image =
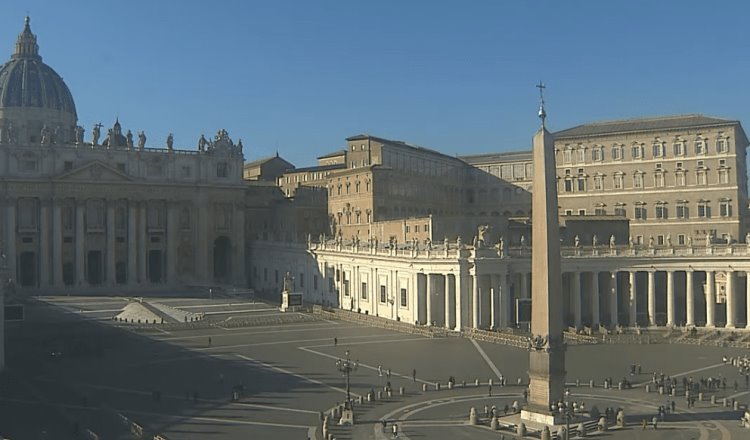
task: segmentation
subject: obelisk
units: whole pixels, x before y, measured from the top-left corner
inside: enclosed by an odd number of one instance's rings
[[[543,91],[544,86],[540,81],[540,101],[539,116],[541,120],[541,129],[533,136],[533,165],[534,169],[532,199],[532,293],[531,336],[529,366],[529,394],[527,407],[522,411],[522,419],[553,425],[560,421],[551,410],[551,404],[562,399],[565,385],[565,347],[563,338],[562,307],[562,284],[560,254],[557,186],[556,182],[554,140],[552,135],[546,130]]]

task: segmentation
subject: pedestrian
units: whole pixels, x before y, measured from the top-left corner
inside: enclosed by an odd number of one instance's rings
[[[413,382],[416,382],[416,369],[413,369],[412,375],[413,377]]]
[[[390,380],[391,374],[391,369],[389,369],[391,368],[387,369],[387,376]]]
[[[383,419],[382,422],[382,432],[386,432],[385,431],[387,427],[387,419]]]
[[[506,403],[503,409],[504,413],[504,415],[508,416],[507,415],[509,410],[509,407]]]
[[[208,346],[211,346],[212,344],[212,338],[210,337],[208,337]]]
[[[643,418],[642,421],[642,430],[645,430],[647,426],[647,422],[645,418]]]
[[[654,430],[658,429],[657,428],[657,425],[658,421],[656,416],[655,415],[652,419],[652,422]]]
[[[492,386],[491,382],[488,386],[488,396],[491,397],[492,397]]]
[[[671,404],[671,412],[674,413],[675,413],[675,411],[676,405],[674,400],[672,400],[670,404]]]
[[[398,425],[394,423],[392,426],[392,430],[393,438],[398,438]]]
[[[334,346],[337,346],[338,341],[337,337],[334,337]]]
[[[380,365],[378,365],[378,373],[381,378],[382,376],[382,366]]]

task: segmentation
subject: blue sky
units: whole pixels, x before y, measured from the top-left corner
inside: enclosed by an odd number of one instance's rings
[[[125,129],[145,130],[151,147],[163,145],[168,132],[174,132],[176,148],[195,149],[201,132],[210,135],[225,127],[234,139],[242,138],[247,161],[270,155],[276,151],[299,167],[313,165],[316,157],[344,146],[346,137],[364,132],[430,147],[451,155],[526,149],[537,126],[538,80],[545,81],[549,128],[553,131],[591,121],[645,116],[697,113],[730,118],[749,123],[750,34],[746,31],[750,8],[747,2],[661,1],[462,1],[410,0],[353,1],[156,0],[100,1],[3,1],[0,17],[0,60],[8,58],[28,12],[44,61],[62,75],[75,97],[80,123],[89,132],[96,121],[110,126],[118,116]]]

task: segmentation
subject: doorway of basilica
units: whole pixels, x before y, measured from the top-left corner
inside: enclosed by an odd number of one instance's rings
[[[37,261],[35,252],[28,251],[20,253],[19,266],[19,277],[20,285],[32,287],[37,285]]]
[[[222,283],[227,283],[230,281],[231,269],[231,244],[229,238],[225,236],[221,236],[216,239],[214,243],[214,250],[213,254],[214,268],[213,275],[214,281]]]
[[[162,280],[163,267],[162,256],[162,250],[150,250],[148,254],[148,278],[149,282],[154,283],[160,283]]]
[[[87,280],[90,285],[94,286],[102,284],[103,279],[103,275],[102,252],[99,250],[92,250],[87,253]]]

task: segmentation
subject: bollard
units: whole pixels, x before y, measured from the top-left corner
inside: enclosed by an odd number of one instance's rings
[[[358,404],[361,405],[363,404],[363,398],[362,396],[358,396],[357,401]]]
[[[726,397],[725,396],[722,400],[722,406],[725,407],[729,406],[728,403],[728,401]]]
[[[712,395],[710,400],[711,404],[716,404],[716,396],[714,395]]]
[[[399,389],[399,393],[402,397],[405,393],[405,390],[403,386],[402,385]]]
[[[391,398],[392,396],[392,390],[389,388],[387,391],[387,397]]]
[[[423,384],[422,387],[422,391],[425,392],[427,391],[427,384]]]
[[[575,381],[576,387],[580,387],[580,380],[578,379],[576,379],[576,383]]]
[[[521,437],[525,436],[526,434],[526,426],[522,421],[517,427],[517,435]]]
[[[475,384],[474,384],[477,388],[479,385],[479,379],[475,379]]]
[[[496,430],[498,429],[498,420],[497,416],[493,416],[491,420],[490,426],[491,430],[495,431]]]
[[[517,385],[520,385],[518,386],[522,385],[523,381],[522,378],[519,377],[517,380]]]
[[[618,390],[622,390],[623,388],[623,382],[619,381],[621,382],[618,382]]]
[[[491,377],[489,380],[488,378],[488,385],[491,386],[493,385],[493,381]]]
[[[733,410],[738,411],[740,408],[739,401],[732,399],[734,400],[733,405]]]
[[[545,425],[542,430],[540,438],[542,440],[551,440],[551,434],[548,426],[546,425]]]
[[[595,384],[594,386],[594,380],[590,380],[589,382],[589,386],[590,388],[594,388]]]
[[[704,393],[700,392],[698,394],[698,401],[703,401],[703,394]]]
[[[647,384],[645,386],[645,391],[646,393],[650,393],[650,386],[651,385]]]
[[[435,386],[436,391],[440,391],[441,389],[441,385],[440,383],[436,383]]]
[[[373,396],[371,392],[368,392],[367,395],[367,400],[368,402],[372,402],[373,400]]]
[[[448,389],[451,390],[453,389],[453,383],[454,382],[450,381],[448,383]]]
[[[662,386],[660,386],[658,390],[659,394],[662,395],[664,394],[664,387]]]
[[[580,422],[577,428],[578,434],[581,437],[586,437],[586,430],[585,426],[583,422]]]
[[[671,388],[670,395],[674,397],[675,395],[676,397],[676,388]]]
[[[475,406],[470,408],[469,420],[469,424],[472,425],[477,425],[478,423],[478,419]]]
[[[685,392],[685,397],[690,397],[690,391],[686,389]]]
[[[623,410],[620,410],[617,414],[616,420],[617,422],[618,427],[625,427],[625,415]]]
[[[466,382],[464,379],[462,382],[462,387],[465,388],[466,386]]]

